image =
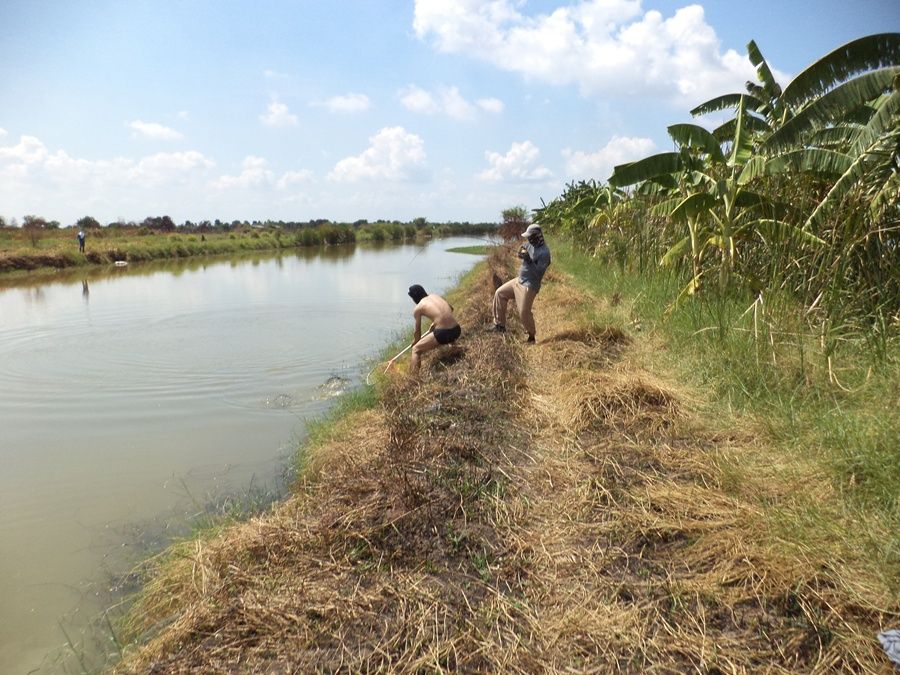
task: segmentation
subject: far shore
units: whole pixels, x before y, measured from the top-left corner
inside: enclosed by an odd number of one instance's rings
[[[50,275],[62,270],[99,268],[117,264],[249,252],[275,251],[298,248],[318,248],[344,244],[416,241],[438,236],[481,235],[491,232],[494,226],[487,224],[454,223],[444,224],[425,224],[380,223],[360,225],[341,225],[329,224],[291,228],[241,226],[228,231],[210,231],[190,230],[160,231],[140,227],[92,228],[86,232],[85,252],[79,251],[74,228],[48,230],[37,233],[18,228],[0,228],[0,278],[5,279],[35,275]]]

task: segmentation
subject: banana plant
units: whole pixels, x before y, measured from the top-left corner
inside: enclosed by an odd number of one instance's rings
[[[610,211],[625,195],[608,185],[601,185],[593,180],[568,183],[562,195],[534,211],[534,221],[564,234],[577,237],[591,238],[609,219]]]
[[[798,169],[828,176],[835,182],[807,219],[803,227],[810,229],[818,225],[846,197],[855,190],[866,196],[874,218],[897,204],[900,162],[898,132],[900,125],[900,33],[887,33],[860,38],[840,47],[811,65],[792,80],[784,92],[783,98],[786,104],[797,109],[796,114],[763,142],[762,151],[772,156],[764,172],[774,174]]]
[[[594,182],[568,185],[565,196],[548,204],[539,216],[614,248],[619,237],[663,265],[690,263],[690,279],[675,301],[676,305],[717,276],[719,290],[727,290],[736,281],[751,289],[779,288],[807,302],[825,317],[852,316],[870,321],[896,321],[900,284],[896,273],[900,224],[900,33],[885,33],[852,41],[815,62],[782,89],[755,41],[747,44],[748,57],[756,68],[757,82],[746,82],[745,91],[713,98],[692,110],[694,116],[731,109],[734,116],[711,132],[695,123],[669,126],[674,150],[615,167],[607,193]],[[854,307],[846,311],[848,297],[861,299]],[[641,236],[652,227],[653,237]],[[754,276],[768,277],[764,285]]]
[[[630,164],[617,166],[610,180],[611,185],[621,187],[647,181],[658,181],[664,176],[674,176],[678,185],[678,194],[658,206],[656,211],[666,213],[673,221],[686,223],[687,233],[666,252],[659,263],[671,265],[690,251],[692,277],[677,298],[676,304],[697,291],[707,270],[702,263],[710,253],[716,253],[719,289],[723,291],[728,288],[734,274],[739,242],[757,237],[786,239],[794,237],[809,244],[822,244],[820,239],[800,230],[783,219],[790,209],[749,188],[750,181],[760,174],[765,159],[754,154],[753,135],[747,123],[746,98],[742,95],[738,103],[733,136],[728,144],[727,154],[714,134],[697,125],[679,124],[670,126],[667,131],[679,149],[675,152],[658,154]],[[752,287],[759,288],[759,281],[744,277],[743,281]]]

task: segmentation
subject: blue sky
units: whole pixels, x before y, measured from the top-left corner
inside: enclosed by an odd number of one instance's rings
[[[745,43],[754,38],[782,83],[838,45],[867,34],[900,30],[900,0],[709,2],[698,4],[668,0],[414,0],[107,1],[4,0],[0,5],[0,215],[8,220],[34,214],[69,224],[86,214],[105,222],[167,214],[176,219],[407,219],[495,221],[508,205],[535,207],[559,194],[570,179],[607,179],[613,166],[669,147],[665,126],[690,119],[689,108],[715,95],[738,90],[753,71],[746,57]]]

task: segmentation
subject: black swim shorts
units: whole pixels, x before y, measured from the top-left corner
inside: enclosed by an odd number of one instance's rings
[[[461,334],[461,327],[457,324],[454,328],[444,329],[439,328],[434,330],[434,335],[437,342],[443,345],[449,344],[457,340]]]

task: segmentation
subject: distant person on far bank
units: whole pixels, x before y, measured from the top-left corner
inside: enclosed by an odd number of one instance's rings
[[[517,278],[512,279],[499,287],[494,294],[492,311],[493,309],[494,330],[498,332],[506,332],[506,316],[508,301],[515,299],[521,322],[527,334],[527,343],[535,343],[536,329],[532,309],[534,301],[540,289],[542,279],[551,262],[551,253],[545,242],[540,225],[532,224],[520,235],[528,241],[519,248],[518,256],[522,261]]]
[[[436,294],[428,294],[421,285],[416,284],[408,288],[408,294],[416,305],[413,314],[415,322],[414,336],[411,344],[412,352],[409,374],[413,377],[417,375],[423,354],[440,346],[453,343],[461,336],[461,328],[453,314],[453,308],[444,298]],[[420,325],[424,316],[432,321],[431,329],[423,338]],[[398,357],[394,357],[388,364],[388,369],[392,366]]]
[[[84,252],[85,248],[85,234],[83,230],[80,230],[77,234],[77,239],[79,247],[79,252]]]

